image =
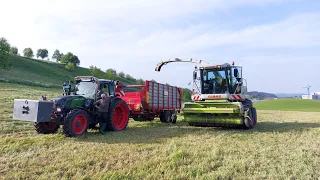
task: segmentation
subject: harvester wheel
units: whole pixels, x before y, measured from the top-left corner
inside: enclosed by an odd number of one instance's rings
[[[73,109],[75,110],[71,110],[67,115],[64,122],[63,129],[64,135],[67,137],[72,137],[81,135],[86,132],[88,127],[89,117],[85,110],[78,109]]]
[[[172,115],[170,111],[165,110],[165,111],[160,113],[160,121],[163,123],[169,123],[171,121],[171,117]]]
[[[257,121],[257,115],[256,108],[252,107],[252,115],[254,119],[254,125],[256,125]]]
[[[244,117],[244,125],[245,129],[250,129],[254,128],[254,127],[256,123],[255,112],[256,111],[252,109],[255,109],[251,107],[250,109],[249,107],[248,116],[250,117]]]
[[[59,125],[59,124],[52,122],[35,122],[34,125],[34,127],[37,132],[37,133],[42,134],[53,134],[57,132],[60,126]]]
[[[108,115],[107,124],[106,130],[113,131],[119,131],[124,130],[127,126],[129,119],[130,115],[130,111],[125,101],[119,98],[115,98],[111,103],[111,106],[109,107],[109,111]]]

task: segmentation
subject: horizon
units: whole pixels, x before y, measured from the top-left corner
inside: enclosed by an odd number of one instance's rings
[[[152,80],[186,88],[192,88],[187,84],[192,81],[192,72],[195,64],[187,63],[171,63],[163,66],[160,72],[153,71],[158,62],[171,58],[188,58],[200,59],[213,64],[236,62],[235,65],[243,66],[243,76],[247,81],[248,91],[268,92],[274,94],[307,94],[307,89],[303,88],[308,84],[312,86],[309,93],[320,92],[320,85],[315,83],[318,79],[317,70],[320,54],[317,50],[320,46],[320,1],[284,0],[279,1],[273,0],[258,1],[252,0],[231,0],[226,2],[219,0],[188,0],[181,3],[168,0],[160,1],[123,1],[119,2],[95,0],[89,2],[79,1],[41,1],[37,0],[25,2],[12,0],[3,3],[6,7],[0,13],[0,21],[2,25],[0,32],[0,37],[5,37],[11,45],[18,47],[21,56],[24,48],[31,47],[35,53],[38,48],[48,48],[50,60],[55,49],[65,54],[71,52],[79,57],[81,67],[89,68],[90,64],[104,70],[111,68],[130,75],[137,79]],[[304,64],[309,67],[303,69]]]

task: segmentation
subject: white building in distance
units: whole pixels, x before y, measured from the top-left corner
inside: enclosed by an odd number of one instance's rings
[[[320,100],[320,92],[313,92],[315,93],[311,93],[311,95],[302,95],[302,99],[307,99]]]

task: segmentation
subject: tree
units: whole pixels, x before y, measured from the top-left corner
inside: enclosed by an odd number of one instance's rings
[[[99,78],[104,78],[106,75],[101,69],[95,66],[91,65],[89,68],[90,73],[91,75],[96,77]]]
[[[71,62],[68,62],[66,66],[65,65],[66,69],[70,70],[74,70],[75,66],[75,64]]]
[[[14,46],[10,48],[10,54],[13,54],[18,55],[18,48]]]
[[[10,49],[10,45],[7,40],[8,39],[6,39],[2,37],[1,39],[0,37],[0,69],[2,69],[9,70],[11,66],[11,61],[8,56]]]
[[[146,82],[142,79],[138,79],[137,82],[139,84],[144,84]]]
[[[23,51],[24,56],[30,58],[34,57],[34,56],[33,52],[31,48],[25,48]]]
[[[78,57],[70,52],[69,52],[65,55],[63,55],[60,61],[62,63],[68,64],[70,62],[74,64],[76,66],[78,66],[80,63],[80,61]]]
[[[59,53],[61,52],[57,49],[56,49],[53,54],[52,59],[56,59],[56,62],[60,62],[61,59],[63,55],[63,53]]]
[[[186,88],[183,88],[182,91],[183,95],[182,96],[183,101],[191,101],[191,99],[192,91]]]
[[[38,49],[37,52],[37,58],[41,57],[43,59],[46,57],[48,57],[48,50],[46,49]]]
[[[113,69],[107,69],[105,72],[107,78],[112,80],[115,79],[116,75],[116,71]]]
[[[120,72],[118,75],[119,77],[124,78],[125,77],[125,73],[124,72]]]

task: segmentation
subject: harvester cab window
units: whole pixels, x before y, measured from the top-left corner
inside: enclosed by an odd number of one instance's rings
[[[226,71],[224,70],[207,70],[203,71],[203,85],[204,89],[203,93],[206,94],[223,94],[227,92],[228,90],[226,74]]]
[[[234,67],[236,68],[232,68],[232,75],[233,73],[232,80],[232,92],[230,93],[235,94],[240,94],[242,90],[241,87],[242,89],[242,71],[241,67]]]

